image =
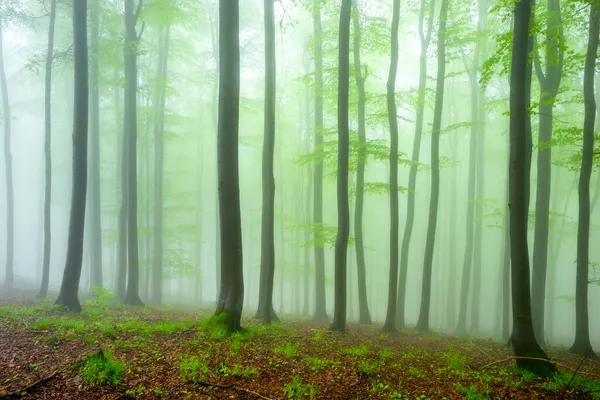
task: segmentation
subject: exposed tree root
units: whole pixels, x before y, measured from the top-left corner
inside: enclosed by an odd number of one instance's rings
[[[0,395],[0,400],[9,399],[18,399],[26,396],[29,391],[37,386],[46,382],[54,378],[58,371],[54,371],[53,373],[46,377],[38,379],[38,380],[26,387],[15,392],[3,395]]]
[[[230,384],[219,384],[201,381],[195,383],[199,385],[207,387],[216,387],[226,389],[226,388],[230,388],[248,393],[258,397],[265,400],[272,400],[271,398],[263,396],[261,394],[251,390],[243,387]]]

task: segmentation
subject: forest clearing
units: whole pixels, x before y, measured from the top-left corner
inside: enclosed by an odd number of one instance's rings
[[[109,298],[101,296],[87,301],[85,311],[78,315],[62,312],[47,302],[20,300],[2,300],[0,306],[0,399],[28,398],[43,399],[159,399],[464,399],[528,398],[573,399],[600,399],[600,362],[569,354],[559,348],[548,348],[548,354],[561,372],[553,378],[541,378],[516,369],[510,348],[500,341],[456,337],[407,329],[394,333],[381,333],[381,326],[349,324],[347,334],[329,331],[326,326],[286,315],[287,323],[264,326],[249,316],[243,318],[245,330],[230,335],[222,326],[211,324],[211,310],[142,309],[120,306]]]

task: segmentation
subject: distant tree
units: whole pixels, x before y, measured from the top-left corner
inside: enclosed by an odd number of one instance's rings
[[[441,123],[443,107],[446,60],[446,30],[448,10],[448,0],[442,0],[440,15],[440,20],[438,38],[438,46],[437,51],[438,63],[436,93],[433,124],[432,129],[431,152],[431,188],[429,218],[427,233],[424,261],[421,304],[417,328],[422,331],[429,331],[429,320],[431,293],[432,266],[437,224],[439,197],[439,144],[441,128]]]
[[[323,71],[323,32],[321,18],[321,4],[322,0],[314,0],[312,11],[314,30],[314,52],[315,74],[315,139],[314,144],[316,150],[323,144],[324,111],[323,102],[323,82],[324,78]],[[315,311],[313,318],[314,322],[326,322],[328,319],[326,311],[325,280],[325,268],[324,249],[322,243],[322,232],[318,229],[314,230],[315,254],[315,294],[316,298]],[[320,158],[315,161],[314,174],[314,190],[313,223],[319,225],[323,223],[323,162]]]
[[[56,0],[51,0],[50,7],[48,37],[45,70],[45,88],[44,111],[45,121],[44,134],[45,178],[44,203],[44,239],[43,256],[42,277],[40,290],[37,296],[39,298],[46,298],[49,284],[50,257],[51,249],[51,199],[52,177],[51,138],[51,100],[52,78],[52,68],[54,53],[54,44],[56,13]]]
[[[127,165],[127,262],[128,269],[127,280],[127,287],[124,300],[124,304],[139,305],[144,305],[139,296],[139,267],[137,214],[137,89],[138,85],[137,78],[137,57],[139,38],[136,30],[136,26],[142,7],[142,0],[138,0],[137,8],[134,8],[134,0],[125,0],[125,23],[126,33],[124,45],[125,75],[126,82],[125,99],[126,104],[125,113],[125,125],[124,134],[127,138],[127,156],[124,161]]]
[[[268,325],[274,320],[278,320],[273,308],[274,271],[275,267],[274,222],[275,182],[273,168],[275,137],[275,116],[276,82],[275,33],[274,0],[264,0],[265,49],[265,94],[264,117],[264,132],[262,162],[262,207],[261,230],[261,253],[259,299],[256,317],[261,318],[264,324]]]
[[[532,8],[532,0],[520,0],[515,4],[513,42],[510,78],[510,161],[509,180],[510,237],[513,319],[513,330],[510,341],[516,357],[535,357],[548,359],[536,340],[532,324],[529,284],[529,262],[527,241],[528,209],[529,171],[527,167],[528,159],[528,98],[527,94],[529,90],[526,86],[531,83],[528,78],[528,41]],[[557,369],[549,362],[521,358],[517,360],[517,365],[540,375],[549,376]]]
[[[391,59],[387,84],[387,102],[388,118],[390,129],[390,147],[389,160],[390,174],[389,178],[390,200],[390,263],[388,288],[388,301],[386,319],[383,328],[384,331],[396,331],[396,312],[398,272],[398,244],[399,240],[398,191],[398,133],[397,110],[395,95],[396,89],[396,78],[398,66],[398,37],[400,13],[400,0],[394,0],[393,4],[391,38]]]
[[[348,185],[349,165],[349,55],[352,0],[342,0],[339,24],[339,51],[338,66],[339,70],[338,85],[338,153],[337,188],[338,228],[335,247],[335,286],[333,319],[330,329],[341,332],[346,332],[347,302],[347,257],[350,226]]]
[[[548,244],[550,205],[552,161],[552,149],[550,143],[552,139],[554,104],[561,80],[564,52],[563,33],[560,0],[548,0],[548,8],[545,43],[546,47],[544,63],[546,71],[543,71],[539,55],[534,57],[535,70],[540,86],[539,113],[539,136],[537,166],[537,182],[535,212],[535,229],[533,253],[532,278],[532,313],[534,332],[539,343],[545,343],[544,326],[544,320],[546,296],[546,275],[548,259]]]
[[[237,331],[241,329],[241,317],[244,295],[242,238],[239,188],[239,163],[238,158],[240,79],[239,5],[239,0],[219,0],[219,101],[218,124],[218,170],[221,255],[221,284],[214,316],[223,319],[228,330]]]
[[[596,358],[591,345],[589,331],[588,294],[590,210],[590,181],[593,164],[594,152],[594,129],[596,114],[596,101],[594,95],[594,78],[600,32],[600,1],[594,0],[590,4],[589,35],[584,71],[584,85],[583,89],[585,112],[583,131],[583,146],[581,168],[579,179],[579,206],[577,244],[576,305],[576,328],[574,344],[569,348],[569,352]]]
[[[66,262],[59,294],[55,304],[68,308],[71,312],[80,312],[81,308],[78,297],[78,292],[82,266],[86,200],[87,194],[87,169],[88,105],[89,101],[88,76],[87,20],[87,0],[73,1],[72,9],[73,31],[74,83],[73,164],[73,178],[67,254]]]
[[[8,288],[11,287],[14,281],[14,272],[13,268],[14,258],[14,198],[11,147],[11,114],[4,61],[3,46],[3,34],[4,26],[2,16],[0,14],[0,84],[2,92],[1,94],[3,107],[4,135],[5,180],[6,184],[6,216],[7,220],[6,231],[6,243],[7,247],[6,258],[6,269],[4,286]]]
[[[92,0],[90,10],[91,29],[90,42],[90,106],[89,115],[90,119],[89,174],[89,194],[88,199],[89,203],[90,263],[90,282],[92,286],[103,286],[102,255],[102,242],[100,188],[100,124],[99,61],[100,0]]]
[[[433,22],[435,7],[435,0],[431,0],[429,4],[429,12],[427,24],[427,32],[424,31],[424,25],[427,0],[422,0],[419,15],[419,36],[421,45],[419,63],[419,88],[416,109],[415,136],[414,134],[411,162],[409,173],[407,199],[407,206],[405,226],[402,241],[400,257],[400,265],[398,285],[396,313],[396,326],[403,329],[405,325],[405,314],[406,282],[407,278],[409,254],[415,215],[414,211],[415,207],[415,194],[417,173],[422,139],[425,104],[425,94],[427,86],[427,53],[431,40],[433,29]]]
[[[170,25],[165,27],[161,26],[159,34],[159,63],[157,84],[156,105],[157,118],[154,128],[155,143],[154,166],[154,192],[155,200],[154,223],[154,237],[152,277],[152,287],[151,296],[153,304],[160,305],[162,301],[163,265],[164,258],[163,251],[164,242],[163,233],[163,214],[164,210],[163,197],[164,167],[164,136],[167,68],[169,51]]]

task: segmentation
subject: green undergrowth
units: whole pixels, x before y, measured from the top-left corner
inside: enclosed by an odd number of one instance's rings
[[[94,386],[107,385],[118,385],[125,379],[125,365],[121,362],[114,360],[111,355],[101,350],[99,350],[87,356],[82,363],[80,370],[81,376],[85,381]]]

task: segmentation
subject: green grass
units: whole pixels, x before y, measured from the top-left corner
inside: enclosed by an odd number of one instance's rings
[[[187,356],[182,358],[180,362],[179,371],[180,377],[184,380],[196,384],[200,382],[205,380],[207,375],[209,372],[209,368],[206,362],[206,357],[191,356]]]
[[[101,350],[100,350],[86,357],[81,368],[81,377],[90,384],[95,386],[104,385],[117,385],[121,383],[125,376],[125,367],[123,363],[113,360],[110,354],[106,354]]]

